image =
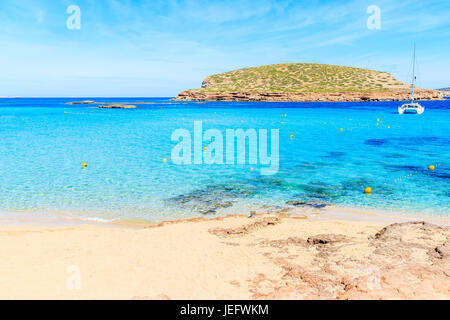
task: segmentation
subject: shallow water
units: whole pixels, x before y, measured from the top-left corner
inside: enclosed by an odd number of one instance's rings
[[[270,207],[288,207],[287,201],[301,201],[314,204],[324,203],[363,208],[375,208],[398,213],[450,215],[450,101],[422,102],[426,109],[423,115],[397,115],[398,102],[330,103],[240,103],[220,102],[173,104],[166,98],[139,99],[135,98],[0,99],[0,211],[14,214],[19,212],[44,213],[59,213],[76,217],[102,219],[136,219],[155,220],[190,217],[205,214],[219,214],[238,213]],[[260,175],[260,165],[176,165],[171,160],[171,152],[176,143],[170,141],[174,129],[185,128],[192,131],[194,120],[202,120],[204,130],[212,128],[221,130],[239,128],[280,129],[280,166],[278,174],[267,176]],[[115,110],[99,109],[94,105],[69,105],[65,102],[85,99],[108,102],[153,102],[131,110]],[[363,192],[368,185],[374,190],[370,196]],[[429,165],[436,165],[434,172],[427,169]],[[85,170],[81,165],[84,161],[89,165]]]

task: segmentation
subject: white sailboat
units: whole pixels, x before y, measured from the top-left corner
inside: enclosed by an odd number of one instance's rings
[[[416,46],[414,43],[413,69],[412,84],[411,83],[412,88],[411,93],[411,102],[404,104],[403,105],[398,107],[398,110],[399,114],[422,114],[424,111],[424,107],[420,104],[419,103],[414,101],[414,93],[416,77],[415,74],[415,70],[416,50]]]

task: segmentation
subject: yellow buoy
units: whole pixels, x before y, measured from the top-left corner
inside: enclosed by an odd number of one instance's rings
[[[163,161],[166,162],[167,160],[167,158],[164,158]]]
[[[368,194],[370,194],[372,191],[371,187],[366,187],[365,189],[365,193]]]
[[[86,168],[87,167],[87,163],[82,163],[83,168]]]
[[[206,146],[205,147],[204,145],[203,150],[206,150]]]
[[[293,135],[290,135],[290,138],[293,138]]]
[[[343,131],[343,128],[340,128],[340,131]]]
[[[428,168],[429,170],[434,171],[435,167],[434,165],[430,165]]]

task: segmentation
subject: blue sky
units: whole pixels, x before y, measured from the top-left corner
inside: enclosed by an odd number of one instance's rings
[[[409,0],[383,1],[371,0],[344,1],[307,0],[279,1],[262,0],[202,1],[150,0],[146,1],[116,0],[74,0],[64,1],[42,0],[0,0],[0,96],[173,96],[184,89],[198,88],[205,76],[238,68],[268,64],[292,62],[311,62],[361,67],[390,72],[400,80],[409,81],[413,41],[418,42],[418,82],[421,87],[437,88],[450,86],[450,1],[413,1]],[[69,30],[65,24],[70,14],[65,12],[69,5],[78,5],[81,10],[81,29]],[[377,5],[381,11],[381,30],[368,29],[366,22],[370,15],[366,11],[369,5]]]

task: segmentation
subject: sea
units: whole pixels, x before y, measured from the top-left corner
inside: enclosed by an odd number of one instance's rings
[[[402,102],[180,102],[165,98],[118,98],[84,97],[78,98],[0,98],[0,214],[10,217],[26,215],[57,215],[84,220],[115,221],[125,220],[154,221],[257,212],[284,210],[295,207],[320,209],[326,206],[334,206],[367,210],[379,210],[387,214],[428,215],[450,217],[450,101],[424,101],[425,112],[421,115],[398,115],[397,108]],[[194,145],[194,122],[201,122],[203,131],[214,129],[225,136],[226,130],[235,129],[267,131],[270,139],[271,130],[278,131],[278,170],[272,174],[262,174],[263,163],[243,163],[180,163],[173,160],[172,153],[178,142],[171,138],[178,128],[191,133]],[[93,100],[105,104],[111,103],[134,104],[136,109],[100,109],[97,104],[68,104],[69,101]],[[202,146],[207,150],[210,141],[201,141]],[[250,140],[246,140],[246,152],[250,152]],[[364,192],[367,187],[371,188],[371,193]]]

